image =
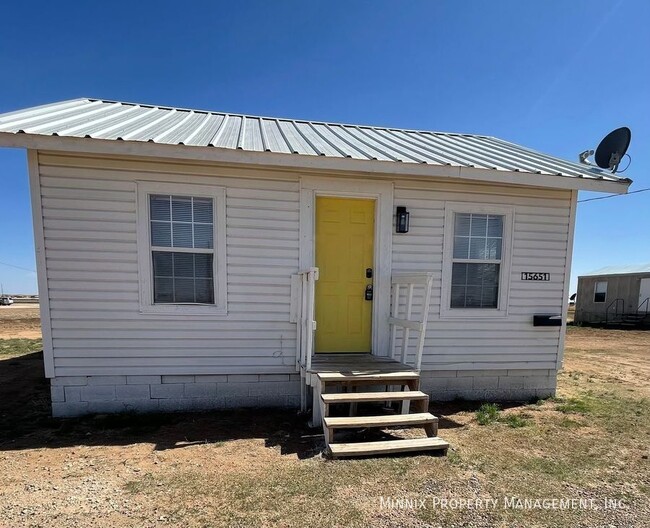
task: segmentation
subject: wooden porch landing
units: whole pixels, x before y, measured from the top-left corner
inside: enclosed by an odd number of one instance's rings
[[[338,353],[334,354],[315,354],[312,358],[310,370],[308,372],[316,374],[323,373],[338,373],[349,376],[357,376],[380,375],[386,373],[409,373],[418,374],[418,371],[407,365],[399,362],[390,358],[380,357],[365,353]]]

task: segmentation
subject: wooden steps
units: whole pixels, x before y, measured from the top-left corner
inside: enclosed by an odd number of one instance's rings
[[[383,427],[406,426],[430,424],[437,423],[438,419],[430,413],[424,413],[388,415],[370,416],[332,417],[324,417],[323,421],[326,428],[330,429],[345,428],[368,427]]]
[[[427,394],[419,390],[419,373],[398,363],[387,363],[379,369],[357,370],[350,368],[321,372],[317,374],[320,392],[320,404],[325,442],[331,456],[336,457],[364,456],[418,451],[447,450],[449,444],[437,436],[438,418],[428,412],[429,399]],[[334,441],[335,431],[343,429],[389,428],[398,427],[419,427],[424,429],[427,437],[352,443],[338,443]],[[368,416],[356,416],[357,403],[398,402],[400,414],[375,414]],[[330,412],[333,404],[349,404],[350,416],[331,416]],[[399,387],[403,390],[386,390],[380,391],[352,392],[358,387],[374,386],[378,387]],[[412,401],[415,412],[409,413]],[[338,392],[328,392],[329,388]]]
[[[390,385],[393,382],[405,380],[419,380],[419,373],[414,371],[397,371],[375,372],[361,372],[322,372],[317,375],[321,382],[359,382],[368,381],[385,382]]]
[[[335,457],[358,456],[362,456],[386,454],[393,454],[418,451],[443,450],[445,453],[449,446],[447,442],[438,437],[432,437],[430,438],[407,439],[383,441],[333,444],[329,446],[331,454]]]
[[[428,400],[428,395],[420,391],[412,391],[373,392],[339,393],[321,394],[322,401],[327,404],[346,403],[377,402],[388,401],[419,400]]]

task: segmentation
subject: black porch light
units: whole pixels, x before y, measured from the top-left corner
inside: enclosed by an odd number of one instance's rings
[[[396,233],[408,233],[409,229],[409,221],[410,213],[405,209],[407,208],[399,205],[396,209]]]

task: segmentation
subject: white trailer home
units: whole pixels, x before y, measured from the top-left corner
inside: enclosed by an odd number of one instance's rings
[[[430,438],[419,443],[391,444],[392,451],[436,446],[435,418],[425,412],[426,398],[525,399],[554,395],[557,369],[561,368],[577,190],[625,193],[631,182],[594,167],[565,161],[493,137],[266,118],[81,98],[0,115],[0,146],[28,148],[46,374],[51,380],[53,415],[70,416],[96,412],[161,411],[267,406],[312,407],[316,423],[323,417],[328,443],[336,427],[421,424]],[[376,400],[416,402],[392,417],[327,417],[332,404]],[[388,446],[352,448],[333,444],[334,454],[380,451]],[[382,386],[382,392],[351,392],[358,386]]]

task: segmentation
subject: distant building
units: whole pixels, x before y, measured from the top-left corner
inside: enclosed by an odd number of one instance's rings
[[[615,324],[626,326],[650,326],[650,263],[642,265],[612,266],[602,268],[578,278],[578,288],[576,300],[575,323]]]

